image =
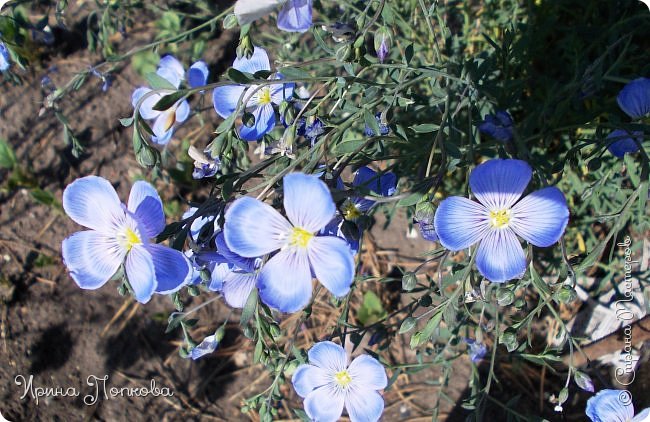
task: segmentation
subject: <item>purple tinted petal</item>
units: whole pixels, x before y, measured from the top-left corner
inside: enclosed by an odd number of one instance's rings
[[[283,179],[284,206],[287,216],[293,225],[301,228],[311,233],[315,233],[325,227],[335,215],[336,208],[326,184],[315,176],[302,173],[293,173],[286,175]]]
[[[522,195],[532,176],[532,171],[529,165],[525,161],[509,159],[505,160],[501,159],[492,159],[477,166],[472,172],[470,176],[470,185],[472,192],[483,205],[491,211],[496,211],[511,208]]]
[[[175,118],[176,122],[181,123],[185,121],[189,116],[190,112],[190,108],[189,103],[185,100],[184,100],[178,104],[175,113]]]
[[[347,244],[343,239],[333,236],[313,237],[308,246],[309,262],[316,277],[334,296],[339,297],[345,296],[350,291],[350,287],[354,278],[355,268],[352,252]]]
[[[144,181],[137,181],[133,186],[131,190],[128,202],[128,211],[134,213],[138,222],[145,232],[148,238],[152,238],[158,235],[165,227],[165,217],[162,203],[158,194],[154,187],[150,184]]]
[[[213,90],[213,105],[215,110],[221,117],[226,118],[228,117],[236,110],[238,102],[246,87],[235,85],[227,85],[225,86],[218,87]]]
[[[312,26],[312,0],[288,0],[284,5],[278,15],[277,22],[278,28],[284,31],[293,32],[305,32]]]
[[[336,387],[331,383],[314,390],[304,399],[304,410],[312,421],[325,422],[334,422],[338,420],[342,414],[344,403],[344,393],[342,389]]]
[[[634,417],[631,421],[632,422],[650,422],[650,408],[646,408]]]
[[[302,364],[297,368],[292,377],[292,383],[298,395],[304,398],[315,389],[325,385],[331,381],[331,374],[329,377],[327,372],[320,368],[309,364]]]
[[[209,290],[214,291],[222,291],[224,283],[227,278],[232,272],[232,266],[225,262],[216,264],[211,272],[211,278],[210,283],[208,286]]]
[[[238,70],[243,72],[247,72],[253,74],[261,70],[267,70],[267,71],[271,69],[269,60],[267,52],[262,48],[254,45],[254,50],[253,55],[249,58],[244,57],[235,59],[232,67]],[[265,0],[257,0],[258,2]]]
[[[191,264],[182,252],[160,244],[147,244],[145,247],[151,256],[154,267],[157,282],[156,293],[169,294],[178,290],[190,282],[193,274],[193,270]]]
[[[526,259],[521,244],[512,230],[507,228],[503,229],[490,229],[479,245],[476,252],[476,265],[480,273],[490,281],[497,283],[502,283],[515,278],[520,278],[524,273],[526,269]]]
[[[237,270],[230,273],[226,279],[223,288],[224,299],[225,299],[228,305],[234,308],[244,308],[249,296],[256,285],[257,277],[255,273],[238,272]]]
[[[557,187],[548,187],[532,193],[524,198],[515,205],[512,210],[510,225],[516,234],[538,247],[547,247],[557,242],[563,234],[569,220],[569,211],[563,194]]]
[[[624,130],[615,130],[608,135],[607,138],[608,142],[611,142],[608,147],[610,153],[619,158],[623,158],[626,153],[633,153],[639,151],[639,146],[632,136],[636,137],[638,140],[642,140],[642,132],[636,131],[632,134]]]
[[[286,237],[291,229],[289,222],[272,207],[258,200],[248,197],[243,197],[236,200],[227,210],[225,215],[224,236],[229,249],[233,252],[244,257],[259,257],[281,248],[286,243]]]
[[[78,179],[67,186],[63,193],[62,205],[67,215],[75,222],[83,226],[106,233],[113,234],[118,226],[124,221],[125,213],[115,190],[111,184],[105,179],[97,176],[88,176]]]
[[[215,241],[217,247],[217,251],[221,254],[226,261],[247,272],[251,272],[255,270],[256,266],[257,258],[246,258],[232,252],[228,246],[225,240],[224,232],[222,231],[216,236]]]
[[[348,357],[342,346],[330,341],[321,341],[323,342],[316,343],[308,352],[309,363],[325,370],[328,374],[333,374],[347,369],[348,365]]]
[[[441,202],[435,213],[434,220],[435,231],[439,238],[440,242],[444,247],[453,251],[457,251],[467,248],[482,239],[486,234],[489,228],[488,212],[485,207],[478,203],[462,197],[449,197]]]
[[[203,60],[195,62],[189,69],[187,77],[189,86],[192,88],[200,87],[206,85],[209,74],[209,70],[207,65]]]
[[[275,126],[275,112],[271,104],[267,104],[254,108],[252,112],[255,119],[255,123],[251,128],[244,125],[240,126],[239,133],[241,138],[248,141],[253,141],[261,139],[266,134],[270,132]]]
[[[650,114],[650,79],[646,78],[639,78],[628,83],[620,92],[617,97],[617,101],[621,109],[629,116],[633,119],[638,119]]]
[[[350,375],[352,379],[352,383],[357,389],[382,390],[387,386],[387,380],[386,371],[383,365],[376,359],[368,355],[364,354],[355,358],[350,365],[348,369]]]
[[[169,109],[164,111],[156,118],[152,127],[153,134],[160,139],[164,138],[167,133],[172,129],[174,124],[176,120],[176,111],[173,107]]]
[[[0,43],[0,71],[6,71],[10,66],[10,55],[8,50],[5,44],[1,42]]]
[[[359,389],[361,390],[350,390],[350,391],[345,398],[345,406],[350,417],[351,422],[374,422],[378,421],[384,409],[384,401],[382,396],[375,391]]]
[[[191,359],[196,360],[206,355],[214,352],[218,346],[219,343],[216,338],[216,335],[211,335],[204,338],[201,343],[194,347],[191,351]]]
[[[127,255],[125,265],[126,275],[130,285],[134,293],[136,300],[141,303],[147,303],[151,298],[156,288],[157,283],[153,261],[149,252],[141,245],[134,245]]]
[[[156,103],[164,96],[159,93],[155,93],[146,97],[142,102],[140,106],[139,112],[143,119],[150,120],[154,119],[159,116],[161,112],[152,108],[156,105]],[[135,90],[132,96],[132,104],[134,108],[136,107],[141,98],[153,90],[146,88],[139,88]]]
[[[302,251],[291,248],[286,248],[277,253],[261,269],[258,280],[259,295],[262,301],[270,307],[289,313],[301,310],[309,303],[312,291],[312,279],[307,254]]]
[[[153,135],[151,138],[152,142],[158,145],[164,146],[165,145],[170,141],[172,137],[174,132],[174,128],[172,127],[165,133],[160,137]]]
[[[271,13],[282,4],[282,0],[238,0],[235,4],[234,13],[238,20],[240,27],[251,23],[254,21]]]
[[[69,270],[70,275],[80,288],[87,289],[97,289],[107,282],[117,271],[124,259],[125,251],[120,247],[115,238],[107,236],[95,231],[84,231],[75,233],[62,241],[62,254],[64,263]]]
[[[586,415],[594,422],[629,422],[634,416],[634,409],[629,392],[621,390],[604,389],[588,400],[586,410]]]

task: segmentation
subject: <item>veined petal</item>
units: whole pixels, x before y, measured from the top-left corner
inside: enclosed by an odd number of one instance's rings
[[[309,363],[325,370],[330,374],[335,374],[348,368],[348,356],[342,346],[330,341],[321,341],[323,342],[316,343],[308,352]]]
[[[194,347],[191,351],[191,359],[196,360],[204,356],[213,352],[217,349],[219,343],[216,338],[216,335],[213,334],[204,338],[201,343]]]
[[[634,416],[634,408],[632,404],[630,394],[622,390],[604,389],[588,400],[586,410],[586,415],[594,422],[626,422],[631,420]],[[625,398],[625,401],[621,400],[621,397]]]
[[[503,229],[491,229],[481,241],[477,249],[476,265],[480,273],[490,281],[497,283],[502,283],[512,279],[521,277],[524,273],[526,269],[526,258],[524,252],[520,243],[513,231],[508,228]]]
[[[151,129],[152,129],[154,135],[159,138],[163,138],[172,128],[176,120],[176,111],[173,107],[161,113],[155,120],[153,125]]]
[[[191,280],[193,274],[193,270],[190,262],[182,252],[163,245],[150,243],[144,246],[151,256],[154,268],[157,285],[155,291],[162,294],[169,294],[179,290],[182,287],[188,284]]]
[[[232,266],[225,262],[222,262],[215,265],[211,272],[211,278],[210,283],[208,286],[209,290],[214,291],[222,291],[224,283],[227,278],[232,272]]]
[[[650,114],[650,79],[646,78],[638,78],[628,83],[620,92],[617,97],[617,101],[621,109],[629,116],[633,119],[638,119]]]
[[[125,217],[125,213],[115,190],[111,184],[105,179],[97,176],[87,176],[74,181],[66,187],[63,193],[62,204],[67,215],[78,224],[104,233],[113,234]]]
[[[185,71],[183,65],[174,57],[170,55],[166,55],[160,59],[159,66],[156,73],[168,81],[177,88],[178,88],[183,80],[185,75]]]
[[[287,216],[293,225],[301,228],[311,233],[315,233],[325,227],[335,215],[336,208],[326,184],[315,176],[302,173],[293,173],[286,175],[283,179],[284,206]]]
[[[513,207],[510,222],[510,226],[516,234],[538,247],[547,247],[557,242],[563,234],[568,222],[569,212],[563,193],[557,187],[547,187],[527,195]]]
[[[165,216],[163,210],[163,206],[158,193],[152,185],[144,181],[136,181],[132,187],[128,202],[128,210],[135,214],[139,224],[144,230],[148,238],[152,238],[158,235],[165,227]]]
[[[312,26],[312,0],[288,0],[284,5],[278,15],[277,24],[278,28],[284,31],[293,32],[305,32]]]
[[[207,65],[204,61],[200,60],[191,65],[191,67],[189,68],[187,77],[188,83],[191,88],[195,88],[200,87],[206,85],[209,74],[209,70]]]
[[[454,196],[447,198],[441,202],[435,213],[434,220],[435,232],[438,236],[440,243],[446,248],[453,251],[457,251],[467,248],[482,239],[486,234],[489,229],[489,217],[487,209],[482,205],[466,198]]]
[[[295,87],[295,83],[291,82],[292,83],[275,84],[269,86],[271,97],[272,103],[277,105],[292,98]],[[278,79],[285,79],[282,75],[278,73],[274,76]]]
[[[241,138],[248,141],[253,141],[261,139],[266,134],[270,132],[275,126],[275,113],[272,104],[264,104],[253,109],[252,113],[255,119],[255,123],[251,128],[244,125],[240,126],[239,133]]]
[[[221,117],[226,118],[228,117],[236,110],[239,99],[245,90],[245,87],[237,85],[227,85],[218,87],[213,90],[213,105],[215,110]]]
[[[272,257],[261,269],[257,284],[261,300],[268,305],[283,312],[291,313],[303,309],[309,302],[312,291],[312,277],[306,252],[303,250],[291,248],[285,248]]]
[[[352,384],[355,389],[382,390],[387,386],[387,379],[385,367],[376,359],[368,355],[364,354],[355,358],[350,365],[348,369],[350,375],[352,379]]]
[[[156,289],[157,284],[154,266],[152,258],[149,252],[141,245],[134,245],[126,256],[125,268],[128,281],[132,288],[137,301],[144,304],[148,302]]]
[[[333,236],[319,236],[311,239],[308,245],[309,262],[316,277],[335,297],[342,297],[349,293],[352,282],[354,278],[355,268],[352,252],[347,244],[343,239]]]
[[[384,409],[384,401],[382,396],[376,391],[359,389],[361,390],[352,390],[345,396],[345,406],[349,415],[351,422],[374,422],[378,421]]]
[[[244,257],[259,257],[281,248],[285,243],[286,237],[291,229],[289,222],[272,207],[258,200],[248,197],[243,197],[236,200],[227,210],[225,215],[224,236],[229,249],[233,252]]]
[[[295,390],[298,395],[304,398],[315,389],[325,385],[331,381],[331,375],[319,367],[309,364],[301,364],[295,371],[292,377],[292,383]]]
[[[646,408],[634,417],[631,421],[632,422],[650,422],[650,408]]]
[[[470,176],[470,185],[472,192],[483,205],[491,211],[494,211],[511,208],[521,196],[526,188],[532,176],[532,170],[528,164],[524,161],[511,159],[492,159],[477,166],[472,172]]]
[[[247,72],[253,74],[261,70],[269,70],[271,69],[267,51],[258,46],[254,46],[253,55],[249,58],[244,57],[235,59],[232,67],[242,72]],[[268,2],[268,0],[253,0],[259,5]]]
[[[282,4],[282,0],[237,0],[234,9],[234,13],[238,20],[240,27],[251,23],[254,21],[271,13]]]
[[[256,273],[249,273],[238,270],[233,270],[224,281],[223,291],[224,299],[228,305],[234,308],[244,308],[249,296],[256,285],[257,277]]]
[[[174,129],[173,127],[166,132],[161,136],[157,136],[153,135],[151,138],[152,142],[153,142],[158,145],[166,145],[171,139],[173,135]]]
[[[115,239],[95,231],[91,230],[78,232],[63,240],[62,247],[63,260],[70,273],[70,275],[80,288],[87,289],[97,289],[106,283],[117,271],[124,259],[125,251],[119,245]]]
[[[185,121],[189,116],[190,112],[190,108],[189,104],[187,100],[183,100],[183,101],[177,104],[177,107],[175,113],[175,118],[176,122],[181,123]]]
[[[308,394],[304,401],[304,410],[312,421],[325,422],[334,422],[338,420],[342,414],[344,403],[344,394],[343,390],[338,388],[332,383],[330,383],[314,390]]]

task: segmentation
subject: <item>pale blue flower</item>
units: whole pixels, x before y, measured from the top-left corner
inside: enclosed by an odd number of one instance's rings
[[[160,145],[166,145],[171,139],[176,123],[182,123],[189,117],[190,109],[189,103],[184,99],[178,101],[166,110],[162,111],[154,110],[153,107],[165,96],[175,92],[172,90],[161,90],[145,98],[140,107],[139,112],[143,119],[153,121],[152,130],[153,134],[152,141]],[[185,68],[177,59],[170,55],[166,55],[161,59],[156,73],[178,89],[186,78]],[[190,87],[204,86],[208,76],[207,64],[200,61],[192,65],[186,76]],[[147,87],[139,87],[132,93],[132,106],[136,107],[141,98],[153,90]]]
[[[219,344],[216,334],[214,334],[204,338],[201,343],[191,349],[190,356],[193,360],[199,359],[204,356],[212,353],[216,350]]]
[[[470,177],[470,187],[478,202],[462,197],[450,197],[442,201],[436,211],[434,219],[434,226],[440,242],[446,248],[453,251],[465,249],[477,243],[476,256],[476,264],[480,273],[490,281],[499,283],[522,276],[526,269],[526,258],[517,235],[538,247],[549,247],[560,239],[568,223],[569,213],[564,195],[557,187],[547,187],[534,192],[520,199],[532,176],[532,170],[525,161],[506,159],[492,159],[476,167]]]
[[[628,83],[620,92],[617,97],[618,104],[625,113],[633,119],[640,119],[650,114],[650,78],[638,78]]]
[[[278,14],[277,23],[278,28],[284,31],[293,32],[305,32],[312,26],[312,0],[238,0],[235,5],[234,12],[241,26],[252,23],[252,22],[273,12],[282,6]]]
[[[487,348],[485,344],[477,342],[476,340],[468,338],[463,339],[468,346],[471,362],[477,363],[481,361],[487,352]]]
[[[121,203],[112,185],[105,179],[95,176],[88,176],[76,180],[67,186],[63,194],[63,209],[77,223],[92,230],[77,232],[63,241],[62,248],[63,260],[75,282],[83,289],[96,289],[102,286],[115,275],[119,268],[124,265],[125,273],[136,299],[142,303],[148,302],[154,292],[164,294],[175,292],[191,281],[192,271],[190,263],[180,251],[151,242],[165,227],[165,218],[161,201],[155,189],[145,181],[138,181],[132,187],[127,206]]]
[[[254,85],[248,87],[240,85],[228,85],[215,88],[213,92],[213,104],[216,112],[223,118],[227,118],[236,111],[240,98],[245,109],[251,113],[255,120],[251,128],[244,125],[239,126],[239,134],[242,139],[249,141],[258,140],[275,128],[276,118],[273,105],[278,105],[283,101],[289,99],[292,95],[295,83],[275,84],[262,86]],[[255,47],[251,58],[236,58],[232,67],[242,72],[255,73],[262,70],[269,71],[270,67],[269,59],[265,50],[260,47]],[[279,73],[269,77],[270,80],[283,78]]]
[[[8,68],[9,70],[10,64],[11,64],[9,51],[6,46],[3,42],[0,42],[0,71],[5,72]]]
[[[632,403],[632,396],[628,391],[623,390],[604,389],[589,399],[587,403],[586,414],[592,422],[647,422],[650,418],[650,408],[647,408],[635,416],[634,407]]]
[[[292,383],[298,395],[304,398],[304,409],[311,420],[322,422],[336,421],[341,418],[344,406],[352,422],[371,422],[378,421],[384,409],[384,401],[379,391],[387,387],[387,378],[385,368],[374,358],[366,354],[358,356],[348,365],[348,356],[342,347],[330,341],[323,341],[314,345],[308,352],[309,364],[300,365],[293,374]]]
[[[257,283],[262,301],[272,307],[285,312],[294,312],[304,308],[309,302],[312,292],[312,273],[334,296],[341,297],[348,293],[354,276],[354,264],[351,252],[344,240],[334,236],[319,236],[315,235],[329,223],[336,211],[335,205],[325,184],[315,176],[298,173],[292,173],[283,178],[284,208],[289,221],[269,205],[249,197],[238,198],[227,210],[225,216],[224,236],[229,250],[242,257],[255,258],[279,251],[261,267]]]

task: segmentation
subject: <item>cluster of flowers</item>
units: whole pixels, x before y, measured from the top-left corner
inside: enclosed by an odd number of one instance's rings
[[[392,196],[397,190],[397,176],[391,172],[379,173],[365,166],[357,170],[349,192],[340,178],[334,182],[337,191],[346,193],[346,199],[336,204],[321,174],[290,173],[283,178],[281,187],[284,215],[260,200],[244,196],[227,205],[221,227],[217,216],[191,208],[183,217],[188,227],[190,248],[185,253],[154,242],[166,225],[161,201],[154,187],[144,181],[134,183],[127,204],[122,204],[109,181],[93,175],[76,180],[66,188],[63,197],[64,211],[77,223],[90,229],[70,235],[62,244],[63,259],[74,281],[83,289],[97,289],[111,279],[122,279],[138,301],[146,304],[154,293],[169,294],[189,285],[202,285],[210,291],[220,292],[229,306],[242,309],[255,289],[265,304],[284,313],[303,310],[312,298],[312,282],[315,278],[338,299],[348,294],[355,277],[354,255],[358,252],[363,226],[359,221],[376,203],[372,196]],[[528,261],[520,239],[538,247],[550,247],[562,238],[570,215],[564,195],[557,187],[549,186],[524,195],[534,172],[525,161],[510,159],[491,159],[475,167],[468,182],[476,200],[454,196],[442,200],[430,219],[419,222],[429,240],[438,242],[452,252],[475,247],[475,264],[482,277],[498,284],[523,277]],[[352,421],[378,420],[385,406],[380,391],[388,385],[383,365],[370,355],[360,355],[350,365],[343,347],[327,341],[315,344],[308,353],[310,363],[299,366],[292,379],[295,390],[304,400],[306,414],[314,420],[337,420],[345,407]],[[241,123],[237,129],[241,140],[258,141],[276,127],[276,108],[294,97],[295,84],[282,82],[282,74],[272,73],[264,84],[248,86],[232,84],[213,89],[213,108],[223,119],[238,113],[252,116],[254,123]],[[185,97],[162,112],[155,105],[186,83],[191,89],[205,86],[209,76],[207,64],[199,60],[187,70],[172,56],[162,57],[156,75],[168,83],[168,89],[137,88],[131,102],[142,118],[152,123],[153,143],[167,145],[178,123],[184,122],[192,112]],[[278,9],[278,28],[302,33],[312,25],[311,0],[238,0],[234,11],[242,26]],[[626,86],[617,98],[620,106],[632,119],[640,119],[650,113],[650,79],[639,79]],[[510,142],[515,135],[511,116],[503,111],[487,117],[478,128],[503,142]],[[253,55],[236,59],[232,68],[251,74],[272,71],[267,52],[260,47],[254,47]],[[193,148],[189,153],[196,159],[194,178],[213,177],[219,170],[219,160]],[[587,413],[594,420],[606,420],[607,411],[624,412],[631,419],[629,407],[613,410],[604,391],[590,400]],[[615,135],[611,133],[609,149],[616,155],[637,151],[639,134]],[[297,122],[298,134],[313,142],[326,130],[317,116]],[[206,338],[190,352],[195,360],[217,349],[220,339],[218,332]],[[365,136],[385,136],[390,130],[380,113],[376,116],[380,134],[367,126]],[[467,338],[473,361],[485,354],[485,346]],[[379,44],[378,50],[385,59],[387,46]]]
[[[635,122],[641,121],[650,115],[650,78],[638,78],[626,84],[617,96],[617,102],[621,110]],[[511,142],[515,135],[513,119],[507,111],[499,110],[493,115],[487,115],[478,127],[480,131],[503,143]],[[622,159],[626,153],[633,153],[639,151],[643,137],[643,131],[630,131],[622,129],[614,129],[607,137],[607,147],[611,154]]]

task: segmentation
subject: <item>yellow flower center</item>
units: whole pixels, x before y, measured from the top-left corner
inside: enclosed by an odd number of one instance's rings
[[[271,92],[270,88],[266,87],[263,88],[262,87],[258,93],[257,92],[258,98],[258,103],[259,105],[263,105],[270,104],[272,101]]]
[[[120,236],[121,243],[126,248],[127,252],[131,250],[133,246],[138,245],[143,243],[138,233],[134,231],[130,228],[126,227],[124,231]]]
[[[491,211],[489,216],[491,225],[496,228],[506,228],[510,221],[510,209],[504,209],[496,211]]]
[[[307,231],[299,227],[294,227],[291,232],[289,236],[289,245],[296,247],[306,248],[309,242],[314,236],[314,234]]]
[[[347,220],[354,220],[360,217],[362,214],[355,205],[354,203],[347,201],[343,206],[343,210],[344,218]]]
[[[340,386],[344,388],[348,386],[352,381],[352,378],[347,370],[342,370],[334,375],[335,382]]]

